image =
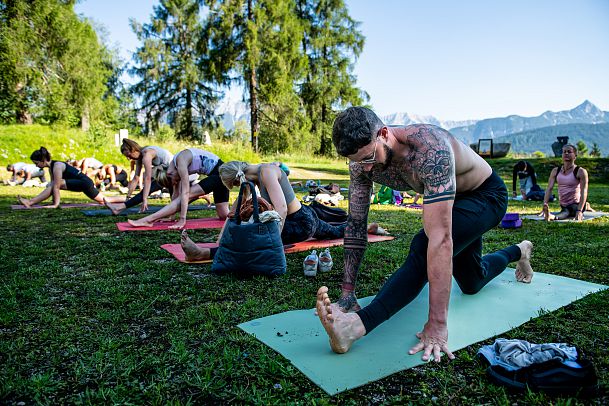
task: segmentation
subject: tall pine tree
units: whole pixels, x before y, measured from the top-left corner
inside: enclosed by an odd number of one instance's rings
[[[154,14],[150,23],[142,25],[132,20],[131,25],[142,45],[134,55],[135,65],[130,72],[141,79],[132,88],[133,92],[141,97],[142,103],[141,107],[145,113],[148,130],[156,130],[161,120],[167,118],[175,127],[179,138],[199,138],[201,129],[212,121],[219,94],[213,84],[213,74],[209,66],[209,54],[200,16],[199,0],[161,0],[159,5],[154,7]]]
[[[257,152],[259,148],[268,151],[289,149],[294,141],[293,133],[301,130],[304,116],[294,84],[303,71],[303,59],[298,46],[302,37],[302,27],[294,12],[294,0],[207,0],[210,10],[209,29],[213,52],[218,56],[212,59],[222,66],[222,72],[234,74],[227,77],[244,85],[248,95],[247,100],[250,110],[250,128],[252,148]],[[259,143],[259,135],[263,135],[263,139]]]
[[[331,128],[337,110],[341,110],[351,105],[358,105],[368,100],[368,95],[354,85],[356,80],[352,73],[354,60],[363,51],[364,37],[358,29],[359,23],[352,19],[343,0],[297,0],[297,13],[306,29],[302,42],[302,52],[306,55],[308,62],[308,71],[303,82],[300,86],[300,95],[305,106],[308,118],[311,123],[311,132],[317,135],[319,142],[318,152],[324,156],[332,153]]]

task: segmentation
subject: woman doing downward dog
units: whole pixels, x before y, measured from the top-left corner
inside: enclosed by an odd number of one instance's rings
[[[166,171],[158,171],[155,180],[162,186],[173,188],[174,194],[172,202],[159,211],[136,221],[128,220],[132,226],[141,227],[149,227],[156,221],[178,212],[180,213],[178,223],[169,227],[180,229],[185,226],[189,202],[201,196],[213,193],[214,200],[218,217],[222,220],[228,216],[228,207],[229,191],[223,184],[218,173],[218,169],[223,163],[219,157],[212,153],[201,149],[190,148],[182,151],[175,155]],[[208,176],[199,182],[192,185],[189,176],[195,174]]]
[[[280,227],[283,244],[289,244],[304,241],[312,237],[320,240],[342,238],[347,224],[332,225],[318,218],[317,214],[311,207],[301,204],[297,198],[284,171],[274,164],[251,164],[239,161],[230,161],[220,167],[219,171],[223,184],[229,189],[250,180],[259,188],[261,197],[271,203],[282,219]],[[199,248],[183,231],[181,243],[188,260],[204,260],[213,258],[216,249]],[[378,224],[372,222],[368,228],[369,232],[377,232]]]
[[[133,178],[128,185],[127,198],[119,197],[106,198],[104,202],[114,215],[116,215],[125,209],[141,204],[140,212],[144,212],[148,210],[148,198],[151,193],[162,189],[162,186],[152,179],[152,172],[163,166],[167,167],[170,163],[173,156],[170,152],[157,146],[147,146],[142,148],[137,142],[129,139],[124,139],[121,148],[121,153],[133,162],[135,162],[135,173]],[[143,190],[132,198],[131,196],[139,181],[142,168],[144,169],[144,175]]]
[[[45,190],[35,197],[29,200],[22,197],[18,196],[19,203],[27,207],[37,204],[53,196],[53,204],[48,206],[50,208],[55,208],[59,207],[60,201],[60,189],[72,191],[82,192],[91,199],[103,205],[104,196],[96,189],[92,180],[76,168],[64,162],[51,160],[51,155],[46,148],[42,147],[32,153],[30,158],[38,168],[49,168],[51,179]]]

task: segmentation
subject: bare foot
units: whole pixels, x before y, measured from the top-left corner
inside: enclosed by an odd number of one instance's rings
[[[201,248],[196,245],[189,237],[186,230],[183,230],[181,234],[181,246],[185,253],[187,261],[201,261],[210,259],[210,250],[207,248]]]
[[[373,222],[374,223],[370,223],[367,230],[369,234],[382,235],[389,235],[389,233],[377,223]]]
[[[544,205],[542,212],[543,218],[544,216],[545,221],[549,221],[554,220],[556,216],[551,213],[550,214],[549,207],[546,205]]]
[[[17,199],[19,203],[27,208],[29,208],[32,206],[31,202],[27,199],[24,198],[20,196],[17,196]]]
[[[517,281],[525,283],[531,283],[533,275],[533,271],[530,262],[533,246],[531,242],[527,240],[523,240],[521,243],[517,244],[521,251],[521,257],[517,264],[515,275]]]
[[[151,227],[153,226],[153,222],[145,221],[144,219],[141,219],[137,220],[128,220],[128,222],[131,226],[136,227]]]
[[[338,309],[337,305],[332,303],[327,294],[328,288],[323,286],[317,291],[316,306],[317,314],[321,322],[329,337],[330,345],[333,351],[339,354],[346,353],[355,341],[362,337],[365,333],[365,328],[361,320],[357,314],[353,313],[344,313]]]
[[[104,198],[103,201],[105,206],[109,209],[110,209],[113,215],[117,215],[126,207],[122,207],[125,205],[121,203],[117,204],[110,203],[107,199],[108,198]]]

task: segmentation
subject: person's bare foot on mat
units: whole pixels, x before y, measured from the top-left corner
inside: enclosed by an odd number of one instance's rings
[[[186,261],[201,261],[210,259],[210,250],[207,248],[202,248],[197,246],[189,237],[186,230],[183,230],[181,234],[181,246],[186,256]]]
[[[154,223],[153,222],[145,221],[143,220],[145,219],[141,219],[137,220],[127,220],[130,225],[134,227],[152,227]]]
[[[517,264],[515,273],[516,281],[526,283],[531,283],[532,279],[534,273],[530,264],[530,262],[533,246],[531,242],[527,240],[524,240],[520,243],[516,245],[521,249],[521,257]]]
[[[26,208],[30,208],[32,206],[31,202],[27,199],[24,198],[20,196],[17,196],[17,199],[19,203],[20,204],[26,207]]]
[[[367,229],[368,234],[381,235],[389,235],[389,233],[377,223],[373,222],[374,223],[370,223]]]
[[[105,198],[102,200],[104,201],[104,205],[111,211],[113,215],[117,215],[125,208],[124,204],[114,204],[110,202]]]
[[[327,293],[328,287],[323,286],[317,291],[316,306],[317,314],[321,322],[329,337],[330,345],[334,352],[340,354],[347,352],[355,341],[365,335],[365,328],[359,316],[354,313],[344,313],[338,309],[337,304],[332,304]]]

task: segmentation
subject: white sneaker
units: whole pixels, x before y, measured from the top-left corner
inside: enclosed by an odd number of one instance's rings
[[[328,248],[326,248],[319,256],[319,263],[318,268],[320,272],[328,272],[332,269],[333,263],[332,258]]]
[[[318,265],[319,259],[317,255],[316,250],[313,250],[310,255],[307,256],[303,262],[303,268],[305,277],[306,276],[316,276],[317,272]]]

